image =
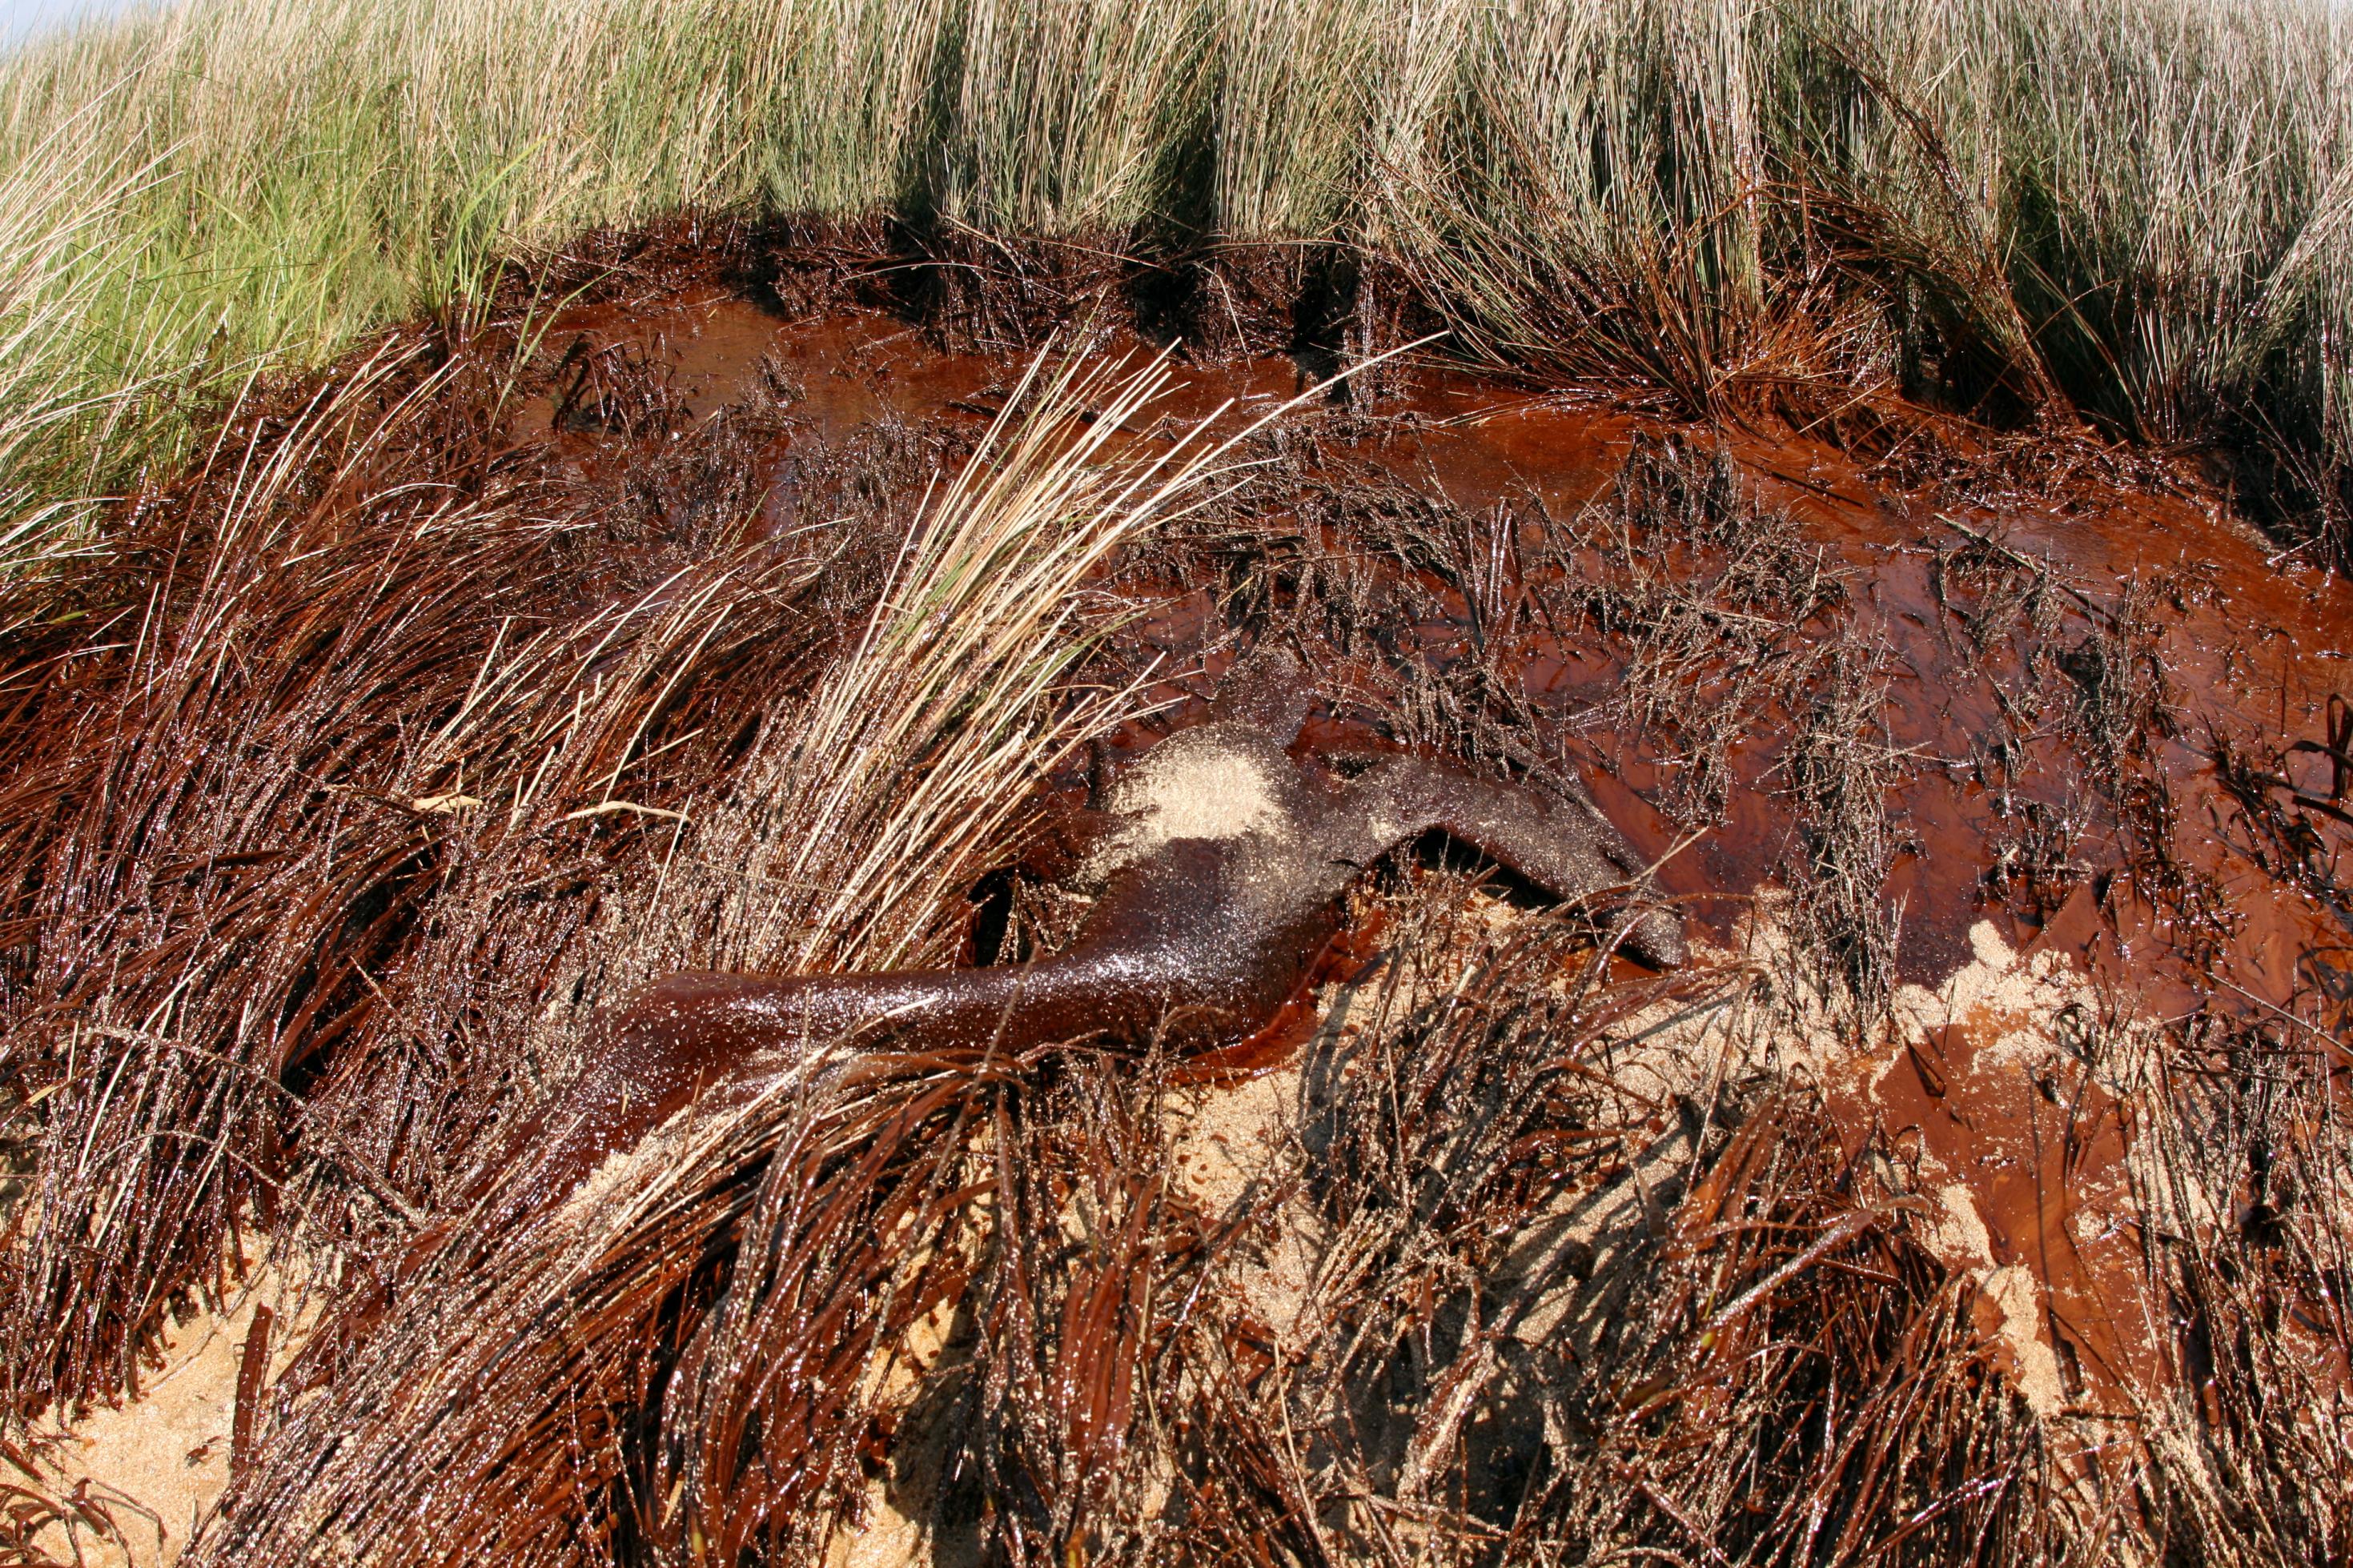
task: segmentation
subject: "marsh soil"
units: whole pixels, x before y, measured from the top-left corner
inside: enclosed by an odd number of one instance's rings
[[[1903,911],[1897,975],[1932,987],[1970,959],[1969,930],[1989,918],[2021,948],[2062,950],[2164,1014],[2192,1006],[2225,984],[2284,1007],[2307,989],[2343,990],[2353,961],[2353,930],[2328,893],[2297,887],[2216,765],[2216,752],[2253,759],[2274,802],[2324,831],[2344,826],[2318,808],[2353,792],[2327,751],[2331,707],[2353,683],[2353,585],[2272,549],[2211,498],[2073,479],[2063,488],[1957,500],[1874,486],[1850,452],[1807,437],[1679,430],[1567,395],[1535,397],[1457,374],[1419,372],[1402,391],[1316,426],[1294,473],[1307,485],[1378,474],[1466,513],[1569,514],[1607,493],[1638,437],[1723,444],[1744,479],[1849,573],[1860,645],[1886,650],[1889,679],[1873,740],[1901,765],[1891,804],[1901,841],[1884,894]],[[793,426],[772,444],[765,516],[780,534],[799,523],[796,444],[842,440],[879,421],[986,423],[1002,405],[1024,363],[942,353],[892,316],[851,312],[785,322],[745,301],[714,293],[651,310],[583,310],[551,329],[591,352],[628,346],[659,362],[687,417],[719,420],[754,377],[783,380]],[[1590,752],[1597,792],[1653,850],[1667,852],[1683,826],[1653,808],[1662,780],[1644,740],[1594,724],[1624,667],[1607,638],[1533,626],[1510,649],[1531,701]],[[1724,815],[1660,868],[1661,883],[1719,934],[1790,854],[1786,749],[1769,723],[1735,750]],[[2165,794],[2162,843],[2138,840],[2147,820],[2092,805],[2111,785],[2064,744],[2073,714],[2051,709],[2021,730],[2020,688],[2036,677],[2000,633],[2001,598],[2031,595],[2041,651],[2088,707],[2135,679],[2149,688],[2115,766]],[[1224,406],[1231,426],[1303,391],[1304,374],[1287,358],[1187,369],[1154,438]],[[1205,620],[1180,594],[1155,608],[1139,633],[1179,679],[1219,670],[1224,652],[1200,647]],[[590,472],[634,464],[642,447],[542,401],[525,414]],[[1474,634],[1454,585],[1427,572],[1427,587],[1457,612],[1423,627],[1423,649],[1438,668],[1472,653]],[[2219,901],[2188,909],[2130,873],[2148,853],[2171,857],[2174,883],[2213,879]],[[2014,835],[2027,816],[2048,819],[2068,846],[2024,866]],[[1351,714],[1325,706],[1317,740],[1346,743]],[[1142,744],[1188,717],[1181,710],[1113,745]],[[1198,696],[1199,680],[1166,684],[1173,701]]]
[[[1972,1198],[1994,1266],[2026,1264],[2042,1282],[2073,1394],[2094,1402],[2138,1337],[2116,1326],[2141,1245],[2128,1227],[2080,1211],[2121,1193],[2132,1121],[2101,1089],[2094,1051],[2014,1063],[1996,1049],[2021,1019],[1954,1000],[1957,977],[1990,954],[2023,971],[2052,953],[2098,1019],[2179,1020],[2202,1012],[2261,1021],[2335,1013],[2353,1000],[2353,911],[2337,880],[2337,854],[2353,833],[2353,726],[2346,716],[2353,586],[2269,545],[2199,487],[2100,459],[2033,465],[1932,419],[1875,448],[1790,432],[1683,428],[1569,395],[1541,395],[1428,368],[1387,373],[1378,395],[1318,396],[1290,436],[1241,453],[1261,464],[1231,503],[1256,521],[1261,553],[1243,566],[1216,540],[1172,556],[1174,576],[1119,640],[1125,670],[1146,675],[1168,710],[1113,739],[1105,763],[1185,722],[1229,653],[1217,631],[1240,595],[1281,612],[1303,595],[1300,562],[1383,576],[1419,610],[1409,641],[1427,670],[1518,684],[1505,707],[1583,773],[1704,939],[1731,950],[1776,889],[1861,865],[1860,909],[1887,937],[1885,984],[1909,998],[1915,1036],[1895,1056],[1828,1076],[1834,1109],[1858,1142],[1873,1131],[1918,1151]],[[979,433],[1004,405],[1027,361],[951,353],[896,317],[847,308],[791,321],[714,289],[645,308],[586,307],[557,317],[543,342],[573,368],[521,415],[516,438],[554,440],[586,477],[618,475],[761,387],[788,416],[763,437],[764,525],[781,541],[803,524],[800,453],[884,425]],[[1628,573],[1703,577],[1742,545],[1743,517],[1778,519],[1832,587],[1738,657],[1705,641],[1757,613],[1724,598],[1702,607],[1692,670],[1668,670],[1625,636]],[[1623,490],[1643,451],[1725,464],[1744,497],[1712,541],[1645,533],[1619,553],[1573,520]],[[1229,430],[1306,388],[1301,364],[1277,357],[1186,366],[1151,445],[1216,412]],[[1323,746],[1426,744],[1349,700],[1347,672],[1384,662],[1361,647],[1335,661],[1309,739]],[[1878,858],[1845,857],[1810,757],[1831,744],[1886,837]],[[1427,532],[1475,523],[1452,562],[1352,524],[1351,517],[1411,497]],[[649,417],[616,405],[597,368],[627,362],[664,388]],[[1265,1064],[1303,1026],[1301,1010],[1215,1064],[1225,1072]],[[1801,658],[1820,655],[1804,682],[1745,667]],[[1709,708],[1746,705],[1744,718],[1700,743]],[[1100,352],[1150,352],[1113,334]]]

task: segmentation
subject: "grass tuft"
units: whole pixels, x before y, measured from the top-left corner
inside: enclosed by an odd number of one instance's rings
[[[1891,389],[2035,426],[2214,447],[2257,511],[2345,549],[2353,443],[2353,181],[2344,22],[2317,0],[1989,0],[1966,6],[1796,0],[1743,8],[1641,0],[1404,5],[1402,1],[1093,0],[570,0],[556,13],[509,0],[199,0],[45,40],[0,62],[1,386],[0,479],[14,490],[1,536],[26,540],[75,519],[50,510],[181,459],[195,425],[258,368],[322,363],[365,331],[488,293],[512,258],[560,255],[575,236],[682,212],[897,221],[935,247],[960,236],[1062,239],[1158,263],[1258,241],[1328,258],[1304,272],[1407,287],[1455,331],[1458,351],[1515,372],[1631,382],[1688,410],[1740,416],[1778,405],[1810,416]]]

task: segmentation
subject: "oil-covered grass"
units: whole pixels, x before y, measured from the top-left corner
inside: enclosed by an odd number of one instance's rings
[[[1713,414],[1777,404],[1812,417],[1887,389],[1936,397],[2002,420],[2227,447],[2256,503],[2342,543],[2353,234],[2348,44],[2332,11],[2308,0],[1698,4],[1684,0],[1325,0],[1282,5],[1261,0],[567,0],[558,7],[501,0],[195,0],[173,11],[87,29],[0,61],[0,472],[16,549],[68,502],[184,456],[199,410],[263,367],[320,362],[366,331],[481,293],[509,258],[681,209],[899,218],[915,237],[1062,235],[1160,258],[1231,240],[1299,242],[1382,258],[1475,356],[1542,374],[1632,379]]]
[[[2050,1079],[2054,1110],[2096,1080],[2134,1097],[2146,1386],[2083,1386],[2129,1429],[2094,1453],[2071,1413],[2036,1412],[1933,1246],[1936,1170],[1772,1066],[1784,1043],[1851,1050],[1841,985],[1866,1012],[1899,912],[1884,884],[1903,826],[1864,595],[1695,442],[1638,447],[1608,491],[1569,517],[1517,499],[1477,514],[1409,480],[1326,468],[1362,411],[1320,401],[1290,428],[1187,465],[1137,406],[1151,383],[1040,373],[984,435],[969,412],[820,435],[762,374],[698,419],[651,357],[531,347],[522,315],[393,332],[308,386],[259,389],[206,445],[207,461],[126,511],[113,548],[0,584],[18,660],[0,710],[0,1145],[20,1160],[21,1201],[0,1214],[0,1464],[54,1419],[155,1383],[149,1350],[174,1311],[227,1297],[255,1258],[313,1258],[322,1327],[239,1395],[233,1488],[183,1561],[249,1566],[317,1561],[323,1540],[377,1563],[818,1561],[888,1463],[892,1508],[984,1562],[2332,1562],[2344,1556],[2342,1016],[2220,1011],[2157,1036],[2087,1016]],[[1376,732],[1539,785],[1579,769],[1582,746],[1513,670],[1538,626],[1612,649],[1604,723],[1648,738],[1668,810],[1691,826],[1724,816],[1736,748],[1790,741],[1782,796],[1793,947],[1669,976],[1617,977],[1589,931],[1515,910],[1499,924],[1461,868],[1377,874],[1351,928],[1379,942],[1345,1015],[1356,1031],[1318,1032],[1265,1179],[1209,1198],[1179,1164],[1190,1063],[1089,1040],[1013,1056],[936,1049],[914,1034],[673,1126],[551,1213],[533,1164],[565,1085],[593,1069],[597,1016],[650,978],[954,963],[976,932],[978,889],[1049,835],[1030,784],[1089,731],[1137,716],[1165,650],[1121,622],[1142,601],[1215,583],[1199,645],[1295,637]],[[2076,707],[2049,739],[2120,774],[2162,722],[2152,695],[2056,642],[2038,657]],[[134,1527],[98,1497],[0,1475],[0,1552],[58,1557],[69,1521],[85,1539]],[[1663,1009],[1715,1033],[1633,1055]],[[771,510],[776,439],[790,429],[797,499]],[[1052,951],[1054,906],[1016,896],[1033,951]],[[2006,625],[1949,563],[1974,638]],[[1415,628],[1451,623],[1464,658],[1430,661]],[[1269,1267],[1294,1239],[1312,1264],[1288,1286]]]

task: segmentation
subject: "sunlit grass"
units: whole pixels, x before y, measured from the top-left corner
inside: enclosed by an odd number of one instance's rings
[[[504,255],[686,208],[902,218],[998,233],[1098,235],[1151,251],[1228,238],[1343,243],[1382,253],[1432,295],[1472,353],[1565,374],[1639,376],[1704,407],[1760,375],[1949,383],[1956,396],[2148,440],[2264,435],[2323,469],[2353,447],[2343,349],[2353,323],[2353,176],[2347,175],[2353,61],[2341,20],[2318,0],[1795,0],[1746,6],[1679,0],[192,0],[183,8],[91,26],[0,61],[0,345],[2,539],[177,456],[205,405],[261,367],[316,363],[371,329],[479,290]],[[1840,328],[1809,348],[1802,326],[1835,315]]]

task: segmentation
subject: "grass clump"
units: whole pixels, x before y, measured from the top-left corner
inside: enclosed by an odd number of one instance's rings
[[[1806,0],[1734,9],[1646,0],[1404,6],[1392,0],[1167,0],[1137,7],[1087,0],[570,0],[558,15],[508,0],[355,0],[325,8],[267,0],[198,0],[47,41],[0,62],[0,205],[11,269],[0,294],[12,526],[184,453],[194,412],[263,365],[318,362],[372,328],[480,293],[510,256],[681,210],[892,219],[934,248],[960,235],[1071,237],[1163,261],[1234,242],[1273,241],[1377,263],[1454,329],[1462,352],[1518,371],[1636,381],[1695,411],[1736,413],[1778,400],[1814,416],[1878,390],[1935,396],[2001,419],[2227,447],[2252,498],[2342,545],[2347,514],[2348,268],[2347,47],[2335,14],[2306,0],[2087,0],[1881,6]]]

